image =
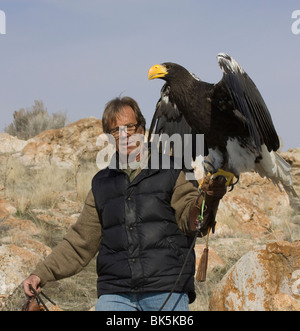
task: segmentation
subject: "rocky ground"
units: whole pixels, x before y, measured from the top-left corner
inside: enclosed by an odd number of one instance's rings
[[[93,174],[97,171],[94,160],[99,150],[96,143],[102,130],[101,121],[91,118],[70,125],[64,129],[47,131],[28,141],[21,141],[6,134],[0,134],[0,159],[1,163],[0,192],[0,310],[20,310],[25,299],[20,284],[34,268],[38,261],[48,255],[78,217]],[[207,282],[197,284],[197,301],[190,306],[191,310],[277,310],[300,311],[300,213],[290,206],[288,197],[270,182],[253,173],[248,173],[241,176],[240,182],[233,191],[227,194],[222,201],[218,212],[216,233],[210,237],[210,249]],[[72,278],[47,285],[44,291],[64,310],[89,310],[96,301],[96,285],[95,260],[79,275]],[[296,190],[300,195],[300,149],[294,149],[281,154],[291,165]],[[197,266],[205,245],[205,239],[199,239],[196,246]]]

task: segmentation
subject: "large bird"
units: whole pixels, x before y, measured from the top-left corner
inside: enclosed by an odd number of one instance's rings
[[[211,84],[203,81],[180,65],[168,62],[151,67],[147,73],[150,80],[160,78],[166,82],[161,90],[161,96],[157,104],[149,132],[149,138],[153,133],[160,134],[165,133],[170,136],[176,133],[204,134],[206,159],[217,174],[224,174],[228,181],[228,185],[232,185],[234,176],[238,178],[241,173],[254,170],[264,177],[269,177],[277,187],[281,183],[291,199],[298,197],[294,189],[290,172],[291,168],[289,164],[281,158],[277,152],[280,146],[280,142],[269,111],[260,93],[252,80],[238,63],[229,55],[220,52],[217,57],[219,65],[223,72],[223,77],[217,84]]]

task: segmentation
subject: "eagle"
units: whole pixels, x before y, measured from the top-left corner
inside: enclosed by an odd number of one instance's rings
[[[297,194],[293,186],[291,174],[291,167],[277,152],[280,147],[280,142],[269,111],[257,87],[248,75],[235,59],[225,53],[221,53],[216,56],[223,75],[222,79],[214,84],[205,82],[179,64],[169,62],[152,66],[148,72],[148,80],[159,79],[165,80],[149,130],[149,139],[155,134],[161,135],[165,133],[171,137],[174,133],[195,135],[200,134],[204,135],[205,146],[204,155],[206,165],[209,165],[210,172],[216,175],[224,175],[227,181],[227,185],[233,185],[234,177],[239,178],[241,173],[255,171],[262,176],[270,179],[280,188],[279,184],[281,183],[291,199],[298,198]],[[193,148],[193,159],[197,153]]]

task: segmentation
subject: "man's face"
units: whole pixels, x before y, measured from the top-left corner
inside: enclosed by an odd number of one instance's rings
[[[129,155],[138,148],[139,143],[135,141],[131,138],[133,134],[144,134],[143,128],[139,126],[137,127],[138,122],[134,113],[133,109],[129,106],[125,106],[119,113],[117,117],[115,122],[111,125],[110,130],[117,131],[112,133],[115,138],[116,142],[116,147],[118,152]],[[125,130],[126,127],[126,132]]]

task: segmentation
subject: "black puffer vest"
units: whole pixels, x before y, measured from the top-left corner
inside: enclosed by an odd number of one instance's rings
[[[97,260],[98,284],[98,295],[129,292],[166,292],[171,291],[180,272],[186,256],[192,242],[192,239],[185,236],[178,226],[175,218],[174,211],[170,205],[174,187],[181,170],[174,169],[174,161],[171,159],[171,170],[161,169],[157,170],[145,169],[130,183],[128,176],[123,171],[107,168],[99,172],[93,179],[92,188],[103,233]],[[175,292],[188,292],[191,299],[194,295],[195,254],[192,252]]]

